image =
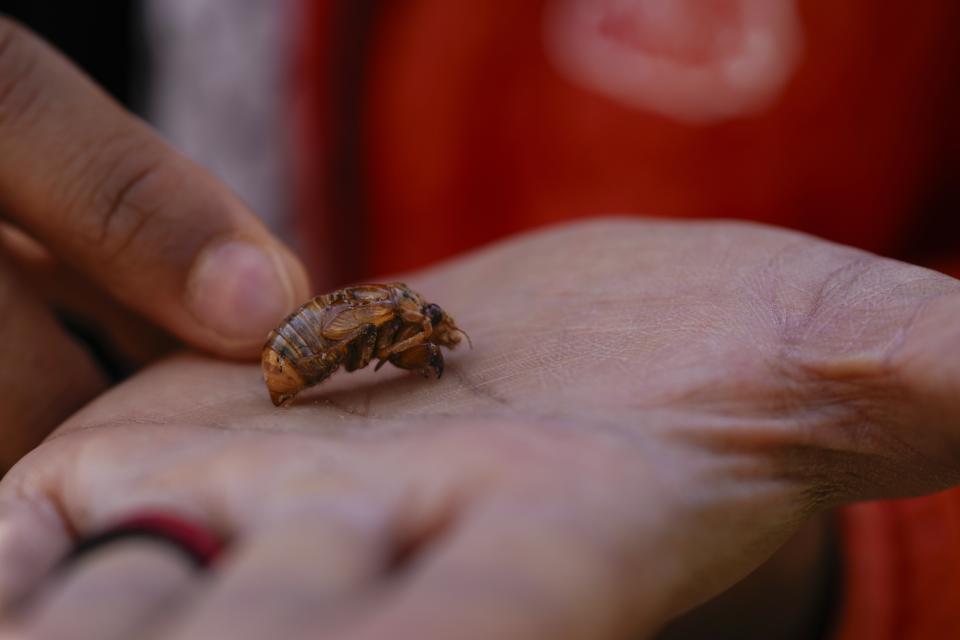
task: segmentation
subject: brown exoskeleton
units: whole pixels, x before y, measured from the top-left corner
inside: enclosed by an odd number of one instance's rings
[[[261,361],[264,378],[274,405],[285,404],[304,388],[320,383],[331,375],[342,365],[348,372],[363,368],[375,357],[379,360],[375,371],[388,362],[400,368],[418,371],[426,377],[440,378],[445,363],[439,347],[455,348],[467,336],[439,306],[427,302],[403,283],[357,285],[316,297],[288,316],[279,327],[271,332],[263,349]]]

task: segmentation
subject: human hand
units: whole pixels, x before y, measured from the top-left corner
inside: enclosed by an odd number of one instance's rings
[[[0,359],[0,386],[5,392],[0,408],[0,474],[76,409],[106,387],[107,382],[95,359],[57,322],[60,311],[85,332],[113,340],[107,347],[135,366],[151,359],[173,342],[152,325],[193,346],[224,356],[254,355],[268,330],[308,292],[303,269],[293,255],[268,233],[236,197],[204,171],[172,150],[142,123],[122,109],[50,47],[14,23],[0,16],[0,294],[2,355]]]
[[[153,366],[83,409],[0,482],[2,505],[0,602],[23,602],[16,623],[36,637],[120,637],[207,638],[211,637],[464,638],[612,638],[651,634],[666,621],[732,584],[758,565],[809,516],[846,501],[933,491],[958,482],[960,372],[950,354],[960,343],[953,318],[960,309],[960,285],[946,276],[789,232],[739,223],[675,223],[616,220],[575,225],[522,237],[408,280],[411,286],[446,308],[471,335],[477,348],[450,355],[443,379],[432,383],[393,369],[342,374],[299,396],[291,409],[273,409],[256,367],[183,356]],[[131,543],[92,554],[65,575],[43,576],[71,541],[145,506],[170,508],[209,524],[231,540],[232,548],[211,576],[192,574],[163,549]]]

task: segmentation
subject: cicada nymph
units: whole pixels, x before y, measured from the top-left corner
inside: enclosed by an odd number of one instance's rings
[[[372,359],[377,358],[376,371],[387,362],[402,369],[418,371],[426,377],[438,378],[443,374],[444,362],[440,347],[455,348],[467,336],[447,313],[436,304],[426,302],[422,296],[402,283],[356,285],[316,297],[292,313],[269,336],[262,353],[261,363],[264,377],[271,399],[276,406],[289,402],[299,391],[322,382],[342,366],[349,372],[366,367]]]

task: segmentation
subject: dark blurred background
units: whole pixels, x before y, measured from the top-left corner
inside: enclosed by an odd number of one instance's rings
[[[146,102],[145,89],[136,79],[142,78],[147,67],[147,58],[140,18],[140,3],[129,0],[100,0],[94,3],[87,2],[28,0],[0,0],[0,12],[20,21],[52,42],[116,98],[129,108],[141,113]]]

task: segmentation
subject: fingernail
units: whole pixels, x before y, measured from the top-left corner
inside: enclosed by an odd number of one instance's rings
[[[278,257],[272,256],[262,248],[251,243],[238,240],[229,240],[201,251],[189,276],[187,287],[187,305],[198,321],[231,343],[247,343],[264,339],[294,304],[291,286]]]

